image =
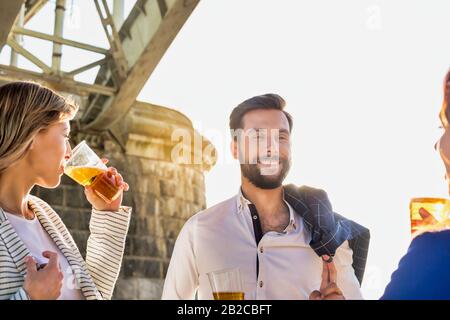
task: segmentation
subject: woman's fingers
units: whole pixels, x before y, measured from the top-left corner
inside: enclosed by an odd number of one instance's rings
[[[119,173],[118,173],[117,169],[113,167],[109,167],[107,171],[107,175],[109,178],[113,178],[116,185],[117,186],[121,188],[125,191],[127,191],[129,190],[129,186],[124,180],[121,174]]]
[[[431,216],[431,215],[425,208],[421,207],[419,210],[419,213],[423,220],[424,219],[425,219]]]
[[[110,161],[108,159],[104,158],[102,158],[101,161],[105,164],[106,164]]]
[[[122,186],[123,182],[123,176],[122,178],[121,174],[118,174],[114,177],[116,178],[116,183],[118,186]]]
[[[85,186],[84,190],[85,192],[86,197],[89,199],[89,198],[98,197],[95,193],[91,186]]]
[[[27,271],[29,274],[34,273],[38,271],[37,268],[36,262],[32,256],[27,256],[25,259],[25,260]]]
[[[91,187],[89,186],[85,186],[85,189],[84,187],[86,195],[91,194],[93,192]]]
[[[419,211],[419,213],[422,218],[424,223],[429,224],[434,224],[438,222],[433,216],[433,215],[429,213],[426,209],[422,208],[420,208]]]
[[[122,190],[127,191],[129,186],[124,181],[122,175],[118,173],[119,174],[115,175],[115,182],[118,187],[124,189]],[[127,187],[127,189],[125,189],[125,184]]]
[[[118,170],[113,167],[109,167],[106,172],[108,177],[112,177],[118,173],[117,171]]]

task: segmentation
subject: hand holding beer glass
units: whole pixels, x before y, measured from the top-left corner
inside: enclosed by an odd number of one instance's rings
[[[445,228],[450,228],[450,200],[442,198],[413,198],[410,202],[411,233],[413,237],[427,231],[436,231]]]
[[[84,140],[73,149],[71,157],[67,161],[65,165],[64,172],[71,178],[81,185],[85,187],[85,192],[88,200],[96,210],[103,210],[118,211],[122,200],[123,190],[128,191],[128,184],[124,182],[121,176],[115,168],[110,168],[106,167],[107,160],[99,158],[93,150],[87,145]]]
[[[217,271],[211,272],[207,274],[212,288],[213,296],[215,300],[244,300],[244,292],[241,280],[241,277],[239,268],[233,268]]]

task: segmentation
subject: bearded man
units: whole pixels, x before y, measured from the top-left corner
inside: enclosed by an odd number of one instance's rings
[[[339,216],[335,217],[326,205],[322,213],[312,210],[308,212],[297,212],[307,207],[307,203],[300,199],[301,195],[282,185],[289,171],[291,163],[291,137],[293,122],[291,115],[285,111],[285,100],[276,94],[265,94],[248,99],[237,106],[230,115],[230,128],[232,136],[231,149],[234,158],[240,162],[241,172],[241,185],[235,196],[192,216],[184,225],[176,241],[165,281],[162,299],[214,299],[213,287],[223,285],[218,290],[233,292],[249,300],[306,299],[362,299],[359,278],[355,275],[353,251],[349,243],[352,237],[351,232],[360,227]],[[222,279],[214,280],[210,274],[228,269],[239,270],[240,284],[232,283],[231,275],[222,275]],[[314,221],[323,222],[329,218],[333,219],[325,231],[314,225]],[[326,237],[329,230],[327,243],[335,245],[332,253],[328,254],[326,243],[320,244]],[[318,201],[318,209],[327,199],[312,197]]]

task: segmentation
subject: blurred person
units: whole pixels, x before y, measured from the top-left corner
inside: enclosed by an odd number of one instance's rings
[[[433,230],[429,230],[415,237],[410,246],[406,254],[399,263],[398,269],[392,274],[391,281],[387,286],[381,299],[390,300],[413,300],[417,299],[424,300],[450,300],[450,219],[437,223],[433,216],[424,210],[419,213],[424,219],[424,223],[431,223],[433,226]],[[442,124],[443,134],[434,146],[439,153],[446,170],[446,179],[449,186],[449,195],[450,193],[450,116],[449,102],[450,100],[450,70],[446,76],[444,82],[444,92],[443,102],[439,117]]]

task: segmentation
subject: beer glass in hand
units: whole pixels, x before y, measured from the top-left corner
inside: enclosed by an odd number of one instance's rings
[[[106,202],[109,203],[117,199],[120,194],[120,188],[116,186],[115,181],[106,174],[107,167],[103,162],[87,144],[84,140],[73,149],[71,158],[66,162],[64,171],[67,175],[78,183],[83,186],[90,186],[95,193]]]
[[[440,198],[413,198],[410,202],[411,233],[414,237],[426,231],[432,231],[441,228],[450,221],[450,202],[448,199]]]

